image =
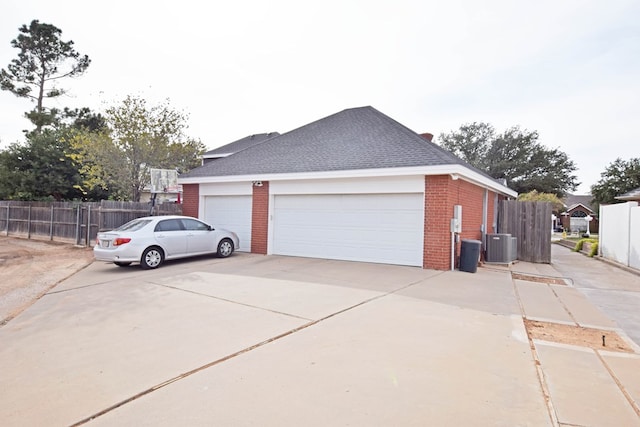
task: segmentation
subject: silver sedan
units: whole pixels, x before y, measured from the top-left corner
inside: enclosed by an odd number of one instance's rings
[[[148,269],[157,268],[166,260],[182,258],[206,254],[214,253],[221,257],[229,257],[239,245],[238,236],[233,232],[222,229],[216,229],[210,225],[194,218],[183,216],[154,216],[135,219],[111,231],[98,233],[96,245],[94,247],[94,256],[96,260],[112,262],[121,267],[139,262],[142,268]]]

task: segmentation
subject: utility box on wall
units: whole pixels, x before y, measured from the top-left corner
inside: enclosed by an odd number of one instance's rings
[[[455,205],[454,208],[454,213],[453,217],[451,221],[451,230],[449,230],[453,233],[461,233],[462,231],[462,206],[460,205]]]
[[[486,262],[503,263],[509,263],[517,259],[517,238],[511,236],[511,234],[486,234]]]

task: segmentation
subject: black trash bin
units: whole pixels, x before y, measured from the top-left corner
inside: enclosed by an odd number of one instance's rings
[[[482,242],[478,240],[463,239],[461,243],[461,250],[460,255],[459,270],[465,272],[476,273],[478,264],[480,257],[480,253]]]

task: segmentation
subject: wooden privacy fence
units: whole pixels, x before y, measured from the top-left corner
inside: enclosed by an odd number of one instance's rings
[[[25,236],[30,239],[35,236],[47,238],[51,240],[71,241],[78,245],[90,246],[91,242],[95,240],[98,231],[109,230],[117,227],[133,219],[150,215],[182,215],[182,205],[168,203],[152,207],[147,203],[105,201],[98,202],[44,202],[0,201],[0,232],[7,236],[14,235]]]
[[[551,263],[552,204],[548,202],[530,202],[506,200],[500,202],[498,213],[498,233],[505,233],[517,238],[517,254],[519,260],[537,263]]]

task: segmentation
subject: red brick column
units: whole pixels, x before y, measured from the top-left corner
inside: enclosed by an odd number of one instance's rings
[[[269,182],[262,181],[262,186],[253,186],[252,211],[251,247],[251,252],[259,254],[267,254],[268,242],[269,199]]]
[[[450,269],[451,244],[450,241],[450,220],[453,214],[453,205],[450,201],[451,191],[451,178],[447,175],[440,176],[425,176],[425,213],[424,236],[423,268],[429,269],[444,270]]]
[[[182,207],[183,215],[198,218],[199,210],[199,184],[183,184],[183,198]]]

